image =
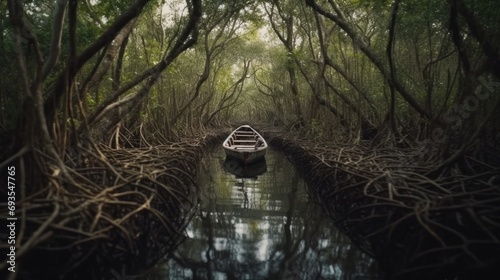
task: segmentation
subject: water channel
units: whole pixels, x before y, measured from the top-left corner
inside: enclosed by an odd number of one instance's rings
[[[351,244],[350,240],[335,227],[333,221],[323,214],[320,206],[311,201],[307,192],[307,186],[284,155],[271,149],[266,156],[265,162],[245,169],[232,161],[227,161],[223,149],[217,149],[204,158],[199,174],[200,198],[198,210],[186,230],[187,238],[178,248],[170,259],[155,269],[155,279],[211,279],[216,280],[247,279],[377,279],[377,270],[375,261]]]

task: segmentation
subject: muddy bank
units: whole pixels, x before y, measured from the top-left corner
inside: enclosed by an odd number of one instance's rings
[[[496,170],[474,174],[443,174],[435,179],[421,175],[433,167],[433,163],[417,162],[419,149],[396,149],[382,148],[372,149],[363,145],[329,143],[300,139],[278,133],[265,134],[271,145],[285,153],[292,161],[310,185],[312,194],[337,225],[358,245],[377,259],[387,279],[488,279],[490,273],[498,273],[500,258],[497,253],[500,249],[500,215],[500,188],[495,180]]]

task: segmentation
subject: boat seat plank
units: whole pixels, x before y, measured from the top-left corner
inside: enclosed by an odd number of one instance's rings
[[[264,139],[259,133],[247,125],[244,125],[239,127],[230,134],[223,143],[224,148],[227,156],[236,159],[244,164],[248,164],[254,162],[263,158],[266,150],[268,146]],[[259,147],[255,147],[258,143]]]

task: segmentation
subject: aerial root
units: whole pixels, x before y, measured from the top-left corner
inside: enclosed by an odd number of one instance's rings
[[[223,134],[219,131],[205,131],[201,134],[181,141],[168,142],[163,139],[160,143],[156,142],[144,128],[140,127],[140,141],[143,145],[135,148],[129,147],[128,143],[134,143],[133,138],[124,129],[115,131],[112,136],[117,145],[112,148],[104,145],[95,146],[91,148],[80,147],[77,156],[67,160],[70,165],[66,167],[69,177],[49,169],[44,172],[42,178],[23,178],[33,188],[26,188],[27,194],[23,201],[18,203],[16,215],[23,213],[25,227],[23,236],[19,238],[16,255],[18,260],[25,260],[23,269],[29,273],[42,273],[46,270],[52,275],[82,274],[78,269],[86,262],[96,269],[119,267],[127,264],[128,268],[151,266],[177,246],[184,236],[183,231],[191,214],[195,199],[197,186],[195,177],[197,166],[206,148],[219,140]],[[0,270],[6,269],[7,262],[2,261],[0,265]],[[7,209],[6,205],[0,204],[1,211]],[[37,159],[43,162],[48,160],[42,157]],[[86,273],[100,273],[95,271],[82,271]],[[2,217],[8,213],[2,212]]]
[[[462,280],[485,269],[493,269],[500,264],[500,257],[497,253],[500,249],[500,186],[494,176],[500,173],[500,169],[491,164],[480,162],[471,155],[466,156],[467,165],[474,167],[481,166],[477,171],[473,168],[466,174],[455,167],[433,179],[423,175],[440,164],[420,155],[422,147],[406,148],[379,147],[374,149],[367,144],[351,145],[299,139],[292,135],[278,133],[266,135],[272,144],[289,154],[296,165],[313,189],[314,196],[341,229],[364,250],[377,258],[382,266],[390,270],[393,277],[400,279],[416,279],[423,275],[441,279],[462,273]]]

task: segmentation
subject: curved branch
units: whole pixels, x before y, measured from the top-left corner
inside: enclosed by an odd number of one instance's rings
[[[198,31],[197,24],[201,16],[201,0],[192,0],[193,6],[189,20],[187,24],[176,41],[172,49],[167,54],[164,59],[138,77],[133,81],[126,85],[116,92],[96,109],[89,118],[89,124],[95,123],[104,117],[103,111],[109,112],[106,109],[122,95],[130,89],[141,82],[150,77],[144,86],[140,89],[138,93],[132,96],[141,98],[146,95],[153,84],[157,81],[160,76],[161,72],[167,68],[180,54],[195,44],[198,38]],[[124,102],[117,102],[119,107]],[[80,130],[84,129],[82,125],[79,129]],[[133,98],[128,101],[137,100]],[[118,106],[113,105],[113,108]]]
[[[361,51],[365,54],[389,83],[393,83],[395,88],[411,107],[427,119],[431,119],[429,112],[419,103],[417,99],[410,94],[403,85],[397,79],[393,80],[391,79],[390,74],[381,60],[369,47],[363,38],[344,20],[343,16],[334,14],[327,11],[316,3],[314,0],[306,0],[306,4],[322,15],[335,23],[346,32],[348,36],[352,39],[355,45],[359,47]]]
[[[478,41],[482,48],[484,52],[491,62],[493,70],[493,74],[498,78],[500,78],[500,58],[498,52],[498,47],[495,46],[494,43],[489,40],[485,32],[478,23],[476,18],[473,13],[468,10],[465,3],[461,0],[456,0],[456,7],[458,11],[463,17],[467,24],[471,32],[471,34]]]
[[[51,40],[50,52],[48,58],[44,63],[42,71],[41,80],[45,79],[53,68],[57,62],[60,54],[61,48],[61,41],[63,30],[63,24],[66,12],[65,13],[68,0],[62,0],[60,1],[56,1],[55,6],[55,11],[54,22],[52,31]]]
[[[386,49],[389,65],[389,70],[390,76],[389,83],[391,96],[390,103],[390,112],[389,110],[390,118],[390,122],[391,128],[393,133],[397,133],[396,126],[395,115],[396,107],[395,105],[396,101],[395,90],[396,92],[395,86],[392,81],[396,80],[396,76],[394,64],[394,58],[393,53],[395,32],[395,28],[397,16],[398,11],[401,0],[395,0],[393,4],[391,19],[389,27],[389,36],[387,45]]]
[[[77,56],[73,67],[69,68],[69,65],[59,76],[53,91],[49,95],[44,104],[44,110],[46,115],[49,116],[53,115],[57,108],[63,95],[67,93],[64,87],[66,83],[70,84],[76,74],[90,58],[92,58],[97,52],[110,43],[128,22],[140,15],[145,5],[152,0],[138,0],[130,6],[128,10],[123,13],[95,42],[86,49],[78,56]]]

